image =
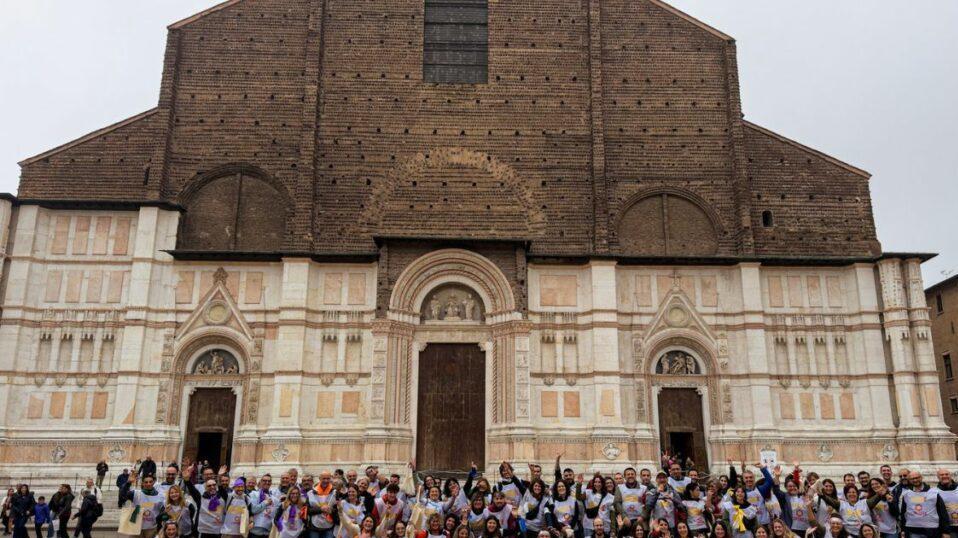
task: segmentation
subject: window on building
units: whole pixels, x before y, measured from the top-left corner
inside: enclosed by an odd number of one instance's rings
[[[488,75],[488,0],[425,0],[425,18],[423,60],[423,78],[425,82],[477,84],[486,83]]]
[[[950,397],[949,399],[951,411],[954,414],[958,414],[958,397]]]
[[[952,360],[949,352],[942,355],[943,363],[944,375],[946,380],[952,380],[954,376],[953,371]]]
[[[944,309],[943,308],[943,302],[941,293],[937,293],[936,296],[936,310],[938,314],[939,314],[943,313]]]
[[[762,211],[762,223],[763,227],[774,227],[774,221],[772,212],[768,210]]]

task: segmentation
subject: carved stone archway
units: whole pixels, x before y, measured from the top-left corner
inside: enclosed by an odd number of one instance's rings
[[[405,268],[394,285],[389,304],[390,318],[413,323],[418,321],[424,300],[431,291],[439,286],[451,283],[458,283],[473,289],[483,301],[488,324],[514,319],[514,315],[518,315],[515,298],[508,280],[505,275],[493,262],[477,253],[463,249],[443,249],[422,256]]]
[[[412,444],[415,423],[414,402],[416,393],[419,352],[431,343],[476,343],[486,352],[486,401],[491,403],[487,424],[487,444],[494,432],[514,427],[517,422],[528,421],[529,409],[528,337],[530,325],[522,320],[512,288],[505,274],[490,260],[474,252],[462,249],[443,249],[425,255],[410,263],[400,275],[393,287],[386,319],[376,320],[373,331],[374,343],[370,416],[378,423],[371,435],[383,434]],[[467,293],[478,303],[475,315],[466,320],[457,314],[437,316],[427,301],[438,291],[454,287],[462,300]]]
[[[256,398],[251,397],[251,363],[248,350],[225,328],[205,330],[200,334],[194,335],[180,346],[172,366],[172,389],[167,397],[169,401],[169,411],[161,416],[159,412],[159,402],[157,421],[174,426],[183,422],[184,403],[188,398],[189,392],[198,387],[230,387],[237,395],[237,409],[243,409],[239,402],[246,402],[247,413],[240,413],[239,423],[255,422],[256,416],[255,411],[249,411]],[[238,364],[238,373],[197,373],[193,371],[194,364],[206,351],[224,348],[234,357]],[[258,386],[254,389],[258,392]]]
[[[231,441],[234,447],[242,425],[255,421],[258,398],[251,395],[259,391],[259,381],[251,381],[251,369],[250,350],[240,342],[232,330],[226,327],[212,327],[195,332],[180,345],[173,364],[173,378],[169,411],[164,418],[164,422],[177,428],[180,433],[180,459],[186,446],[186,435],[191,398],[198,389],[211,389],[216,388],[229,389],[235,397]],[[224,361],[224,368],[209,368],[199,363],[218,353],[228,359]]]

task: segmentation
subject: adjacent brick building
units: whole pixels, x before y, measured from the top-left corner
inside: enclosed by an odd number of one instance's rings
[[[953,433],[958,432],[958,381],[955,376],[958,358],[958,335],[955,328],[958,323],[958,274],[926,289],[926,300],[931,310],[931,331],[934,344],[935,360],[940,381],[940,388],[945,421]]]
[[[247,469],[377,463],[394,468],[415,457],[425,469],[461,468],[470,461],[546,461],[561,453],[575,465],[598,468],[657,462],[659,449],[683,450],[702,468],[754,456],[767,446],[825,472],[894,460],[921,468],[955,457],[942,415],[919,265],[927,255],[884,253],[876,237],[866,172],[742,119],[734,39],[657,0],[324,2],[319,0],[231,0],[170,26],[158,107],[24,161],[19,192],[0,201],[5,251],[2,313],[3,437],[0,474],[22,473],[24,459],[65,477],[101,459],[201,457]]]

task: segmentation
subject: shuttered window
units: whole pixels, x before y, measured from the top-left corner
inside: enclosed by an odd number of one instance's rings
[[[425,82],[442,83],[482,84],[487,82],[488,72],[488,0],[425,0],[425,22],[424,37],[423,78]]]

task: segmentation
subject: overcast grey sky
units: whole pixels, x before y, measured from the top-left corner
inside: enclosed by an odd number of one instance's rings
[[[746,118],[873,173],[871,185],[880,241],[886,251],[939,251],[940,256],[923,267],[926,286],[945,278],[942,272],[958,271],[958,229],[955,225],[958,183],[958,1],[950,0],[741,0],[672,0],[672,4],[737,39],[743,106]],[[167,25],[217,3],[213,0],[0,0],[0,148],[0,192],[15,192],[19,174],[18,161],[156,105]]]

